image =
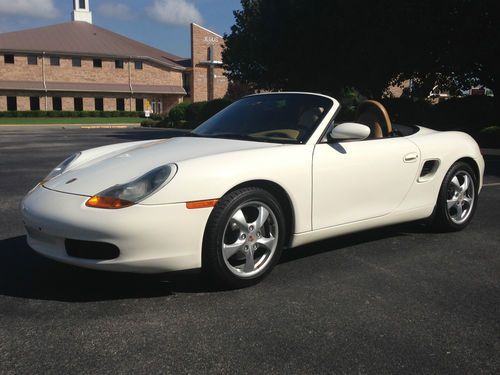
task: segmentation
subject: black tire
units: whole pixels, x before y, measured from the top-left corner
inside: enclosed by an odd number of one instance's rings
[[[279,260],[286,236],[283,211],[275,197],[266,190],[255,187],[249,187],[233,191],[222,197],[214,208],[209,218],[205,231],[203,249],[203,270],[211,279],[221,286],[232,288],[242,288],[256,284],[266,277]],[[257,233],[260,240],[266,240],[265,236],[259,232],[254,234],[247,232],[247,239],[242,241],[242,231],[234,220],[234,215],[240,210],[245,212],[245,221],[249,223],[248,219],[253,220],[251,215],[255,204],[255,209],[258,215],[258,203],[270,212],[261,232],[267,231],[265,235],[275,239],[272,251],[257,242]],[[262,263],[255,262],[255,274],[248,276],[242,269],[238,274],[238,267],[246,268],[247,256],[255,257],[259,256],[260,252],[265,253],[269,250],[269,256],[261,258]],[[231,236],[236,236],[234,244],[243,242],[242,248],[227,260],[223,253],[223,244],[233,243],[227,239]],[[249,255],[248,249],[244,251],[243,247],[247,247],[247,242],[253,247],[252,242],[258,248]],[[234,265],[230,262],[244,262],[243,265],[239,264]],[[278,234],[275,238],[271,234],[271,230]]]
[[[448,232],[459,231],[465,228],[471,221],[475,213],[478,201],[478,178],[469,164],[460,161],[453,164],[445,175],[439,193],[435,209],[431,218],[431,226],[435,231]],[[469,176],[472,186],[461,198],[457,199],[457,204],[462,204],[465,210],[467,202],[464,202],[465,198],[472,196],[472,202],[469,207],[466,215],[461,219],[457,221],[458,213],[456,206],[448,209],[448,200],[452,200],[454,196],[458,193],[453,190],[455,185],[451,182],[455,177],[458,178],[459,183],[465,180],[460,180],[464,176]]]

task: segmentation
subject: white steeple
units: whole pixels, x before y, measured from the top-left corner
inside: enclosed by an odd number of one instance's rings
[[[73,0],[74,5],[72,15],[72,20],[75,21],[83,21],[92,24],[92,14],[90,10],[89,4],[89,0]]]

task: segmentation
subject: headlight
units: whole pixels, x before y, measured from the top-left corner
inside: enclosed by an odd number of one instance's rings
[[[42,184],[60,175],[65,172],[65,170],[81,155],[81,151],[72,155],[66,159],[61,163],[54,169],[42,180],[40,184]]]
[[[116,185],[97,194],[86,201],[86,206],[97,208],[116,209],[128,207],[137,203],[146,198],[167,184],[175,175],[178,167],[174,164],[170,164],[156,168],[135,180],[125,184],[120,185]]]

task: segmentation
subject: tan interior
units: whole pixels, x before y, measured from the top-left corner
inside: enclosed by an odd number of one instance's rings
[[[371,130],[369,138],[375,139],[387,137],[392,133],[392,124],[387,111],[381,103],[373,100],[368,100],[361,103],[358,107],[355,122],[363,124],[369,127]]]

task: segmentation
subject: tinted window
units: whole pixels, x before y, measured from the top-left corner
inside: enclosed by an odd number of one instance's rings
[[[142,61],[135,61],[135,69],[139,70],[143,69],[143,65]]]
[[[212,137],[250,139],[283,143],[303,143],[307,141],[333,104],[332,100],[322,96],[307,94],[266,94],[246,97],[234,103],[205,122],[192,132],[198,135]]]
[[[4,54],[4,63],[7,64],[14,64],[14,55],[10,54],[6,54],[5,56]]]
[[[60,64],[60,58],[55,56],[51,56],[53,57],[50,57],[50,65],[55,66],[59,66]]]
[[[115,68],[118,69],[122,69],[124,68],[124,64],[123,60],[115,60]]]
[[[104,109],[103,102],[103,98],[95,98],[95,110],[98,111],[103,111]]]
[[[74,100],[74,110],[77,111],[83,111],[83,99],[80,97],[75,97]]]
[[[124,98],[117,98],[116,101],[116,107],[118,111],[124,111],[125,109],[125,102]]]
[[[27,61],[29,65],[37,65],[38,63],[38,57],[35,55],[30,55],[27,57]]]
[[[144,100],[141,98],[137,98],[136,101],[136,111],[142,112],[143,110],[144,112]]]
[[[100,59],[95,59],[94,58],[93,63],[94,68],[102,68],[102,60]]]
[[[39,111],[40,109],[40,98],[38,97],[30,97],[30,107],[31,111]]]
[[[54,111],[61,111],[62,109],[62,101],[61,97],[53,97],[52,100],[52,106]]]
[[[75,67],[81,67],[81,58],[79,57],[73,57],[72,60],[72,66]]]
[[[7,110],[10,111],[17,111],[17,97],[7,97]]]
[[[79,0],[79,8],[82,9],[86,9],[85,0]]]

